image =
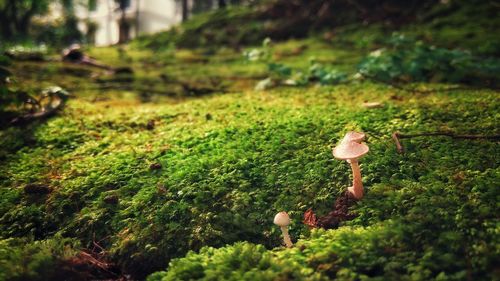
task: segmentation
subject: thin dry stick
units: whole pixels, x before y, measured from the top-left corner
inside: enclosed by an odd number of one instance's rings
[[[398,132],[396,132],[392,134],[392,137],[396,145],[396,150],[397,148],[398,153],[402,154],[404,153],[404,149],[400,142],[399,138],[398,137]]]
[[[84,251],[82,251],[78,254],[80,255],[82,259],[95,266],[99,268],[108,272],[111,272],[107,269],[110,268],[111,264],[101,261],[93,257],[91,254]]]
[[[392,137],[396,145],[397,150],[400,154],[404,154],[404,148],[401,143],[399,139],[419,137],[438,136],[445,136],[450,137],[456,139],[471,139],[469,140],[483,139],[496,141],[500,140],[500,135],[478,135],[460,134],[456,134],[449,132],[428,132],[413,134],[403,134],[399,132],[392,133]]]

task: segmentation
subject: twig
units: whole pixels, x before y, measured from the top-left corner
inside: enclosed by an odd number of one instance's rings
[[[110,264],[99,260],[93,257],[91,254],[84,251],[81,251],[79,254],[81,257],[83,259],[89,263],[99,268],[108,272],[111,272],[107,269],[109,269],[111,265]]]
[[[92,242],[94,246],[92,249],[92,252],[95,253],[100,256],[104,256],[106,254],[106,250],[96,242],[94,241],[92,241]],[[101,252],[97,253],[95,252],[96,248]]]
[[[112,271],[112,268],[114,264],[105,262],[95,258],[92,254],[82,250],[78,255],[82,260],[99,269],[113,276],[118,276],[118,274]]]
[[[399,132],[395,132],[391,135],[396,145],[397,150],[400,154],[404,154],[404,148],[401,143],[400,139],[420,137],[437,136],[445,136],[450,137],[454,139],[468,139],[472,140],[483,139],[496,141],[500,140],[500,135],[481,135],[459,134],[455,134],[451,132],[428,132],[413,134],[403,134]]]
[[[398,133],[396,132],[392,134],[392,137],[396,145],[396,150],[397,148],[398,153],[402,154],[404,153],[404,149],[400,142],[398,137]]]

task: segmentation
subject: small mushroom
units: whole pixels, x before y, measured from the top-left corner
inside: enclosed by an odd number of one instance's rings
[[[348,160],[348,163],[350,163],[353,174],[353,185],[347,188],[349,192],[351,192],[354,197],[359,200],[363,197],[363,188],[361,176],[361,172],[359,166],[358,159],[367,153],[368,153],[369,149],[367,145],[363,143],[359,143],[354,141],[342,141],[338,146],[333,149],[333,156],[338,159],[344,160]]]
[[[288,231],[288,225],[290,224],[290,220],[289,216],[286,212],[282,211],[277,214],[274,218],[274,224],[278,225],[281,229],[283,236],[285,245],[289,248],[293,246]]]

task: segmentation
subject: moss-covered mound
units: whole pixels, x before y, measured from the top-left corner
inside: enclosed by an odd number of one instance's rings
[[[457,243],[458,234],[453,230],[436,233],[416,242],[412,240],[414,228],[400,222],[388,221],[382,224],[377,224],[367,227],[346,227],[333,231],[314,231],[307,240],[300,240],[293,249],[284,249],[266,250],[263,246],[243,242],[217,249],[209,247],[202,249],[198,254],[191,252],[184,258],[171,261],[168,272],[158,272],[148,277],[148,281],[160,280],[164,281],[171,280],[374,280],[494,280],[499,271],[494,271],[495,254],[477,244],[473,247],[482,249],[473,254]],[[488,239],[493,238],[494,234],[490,233]],[[492,225],[488,232],[494,232]]]
[[[98,242],[124,270],[139,276],[165,267],[170,259],[207,245],[216,247],[242,240],[273,247],[279,245],[279,231],[272,224],[272,217],[278,210],[288,210],[295,222],[291,230],[292,236],[307,235],[308,231],[300,222],[304,211],[311,207],[323,213],[348,184],[349,166],[332,158],[330,148],[349,128],[368,132],[371,153],[362,160],[363,175],[368,190],[366,198],[353,208],[360,216],[349,224],[357,227],[342,232],[356,231],[372,225],[386,225],[388,219],[399,226],[400,247],[379,255],[381,249],[377,247],[367,249],[366,255],[379,257],[373,263],[388,266],[384,260],[399,254],[413,252],[407,259],[418,267],[423,257],[439,260],[440,267],[424,267],[428,277],[465,271],[474,276],[486,276],[494,270],[491,260],[498,254],[495,222],[499,158],[497,143],[489,141],[454,140],[445,137],[416,139],[405,142],[408,154],[398,155],[389,135],[396,130],[412,132],[441,130],[485,134],[498,133],[495,92],[454,92],[418,98],[371,85],[353,87],[291,90],[262,93],[244,93],[210,97],[174,105],[124,105],[120,108],[87,102],[71,103],[65,114],[27,132],[16,127],[2,133],[2,195],[0,233],[3,237],[30,237],[44,240],[55,233],[79,239],[87,248]],[[45,183],[53,187],[52,193],[45,195],[26,195],[23,186],[33,182]],[[370,110],[359,106],[365,100],[385,101],[386,107]],[[359,274],[383,275],[385,271],[379,268],[369,274],[359,268]],[[147,130],[148,120],[154,120],[154,130]],[[325,257],[325,263],[337,263],[336,259]],[[161,164],[160,169],[150,167],[154,163]],[[334,247],[329,254],[338,255]]]

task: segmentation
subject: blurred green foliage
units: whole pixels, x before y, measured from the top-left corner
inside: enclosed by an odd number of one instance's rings
[[[5,56],[0,54],[0,119],[4,119],[5,117],[4,115],[10,108],[15,102],[15,97],[12,92],[8,89],[9,78],[12,74],[8,68],[11,63],[9,58]]]
[[[51,0],[0,0],[0,18],[3,22],[0,26],[0,37],[6,40],[16,39],[13,37],[19,37],[23,38],[28,36],[28,34],[32,18],[37,15],[41,15],[47,12]]]
[[[495,86],[500,80],[500,60],[495,58],[483,58],[477,57],[468,52],[456,49],[450,50],[427,45],[420,41],[416,41],[408,38],[402,34],[394,34],[389,42],[388,47],[374,51],[361,62],[359,66],[359,72],[363,75],[382,81],[388,82],[392,81],[401,82],[420,82],[424,81],[437,82],[465,83],[470,84]]]
[[[403,34],[395,33],[386,43],[386,47],[375,50],[361,60],[358,66],[357,75],[352,73],[353,79],[367,78],[378,82],[391,83],[396,82],[400,83],[417,82],[452,83],[459,83],[492,87],[497,87],[500,80],[500,60],[496,58],[482,58],[473,55],[469,52],[456,49],[451,50],[428,45],[422,42],[411,39]],[[316,62],[314,58],[309,58],[310,64],[307,71],[293,69],[275,59],[275,52],[269,44],[264,43],[262,48],[256,48],[244,51],[243,55],[250,62],[265,62],[267,66],[269,76],[256,85],[256,89],[263,90],[279,85],[298,86],[303,86],[313,82],[318,82],[323,85],[334,85],[348,81],[348,74]]]
[[[266,64],[269,76],[257,83],[255,87],[256,90],[265,90],[279,85],[298,86],[305,86],[312,82],[318,82],[322,85],[335,85],[347,81],[347,74],[337,70],[327,67],[320,63],[316,62],[314,58],[309,59],[310,64],[307,71],[303,71],[291,68],[275,59],[276,51],[272,46],[273,44],[270,38],[265,38],[261,48],[254,48],[243,52],[244,58],[249,62],[260,62]]]
[[[75,1],[69,0],[60,1],[52,0],[0,0],[0,18],[3,22],[0,26],[0,39],[1,37],[0,49],[5,49],[14,44],[33,45],[44,44],[56,47],[62,47],[82,40],[82,35],[77,26],[79,22],[74,13]],[[46,15],[49,11],[49,6],[58,2],[63,5],[63,15],[58,19],[54,21],[49,21],[46,19],[35,17]]]

